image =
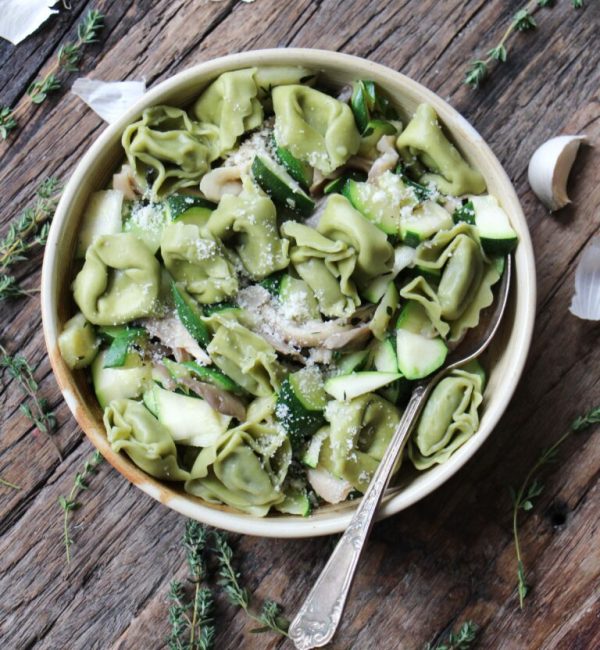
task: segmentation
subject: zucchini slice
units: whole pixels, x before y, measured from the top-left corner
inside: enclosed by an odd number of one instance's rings
[[[95,393],[99,403],[103,410],[113,399],[134,399],[140,397],[152,380],[152,373],[150,365],[143,362],[140,356],[135,353],[128,353],[123,366],[116,368],[104,368],[104,362],[106,351],[102,351],[94,360],[91,367],[92,380]]]
[[[202,319],[203,313],[195,302],[184,289],[172,281],[171,286],[171,290],[177,313],[178,318],[188,331],[201,345],[206,346],[210,343],[210,337],[208,329]]]
[[[395,381],[401,377],[401,373],[386,372],[367,371],[333,377],[325,382],[325,388],[326,392],[339,401],[343,401],[350,400],[361,395],[375,391]]]
[[[318,464],[321,448],[325,439],[326,439],[329,434],[329,427],[321,427],[312,437],[302,457],[302,463],[307,466],[312,468],[316,468]]]
[[[452,215],[444,208],[435,202],[428,200],[413,210],[413,212],[409,217],[400,217],[400,232],[404,243],[415,248],[422,242],[429,238],[439,231],[450,229],[453,225]]]
[[[293,179],[283,167],[267,157],[256,155],[252,164],[252,174],[259,185],[273,200],[277,204],[303,216],[309,216],[314,211],[315,203],[301,188],[297,182]]]
[[[469,197],[475,211],[475,225],[478,231],[482,247],[487,254],[494,255],[505,255],[513,251],[518,243],[518,236],[511,226],[508,216],[499,204],[495,197],[487,195],[485,196],[473,196]]]
[[[355,371],[360,370],[364,367],[368,357],[369,357],[369,350],[362,350],[345,354],[337,361],[336,366],[339,375],[347,375]]]
[[[424,378],[432,373],[444,364],[448,352],[448,348],[441,337],[429,338],[420,334],[414,333],[406,329],[398,329],[396,333],[397,359],[399,369],[403,376],[411,380]]]
[[[304,404],[311,404],[312,397],[300,391],[297,395],[298,386],[296,382],[293,386],[289,376],[282,384],[277,399],[275,414],[290,439],[293,448],[297,449],[304,441],[325,424],[323,410],[309,410]]]
[[[367,183],[359,183],[349,178],[343,188],[342,192],[355,208],[366,218],[377,226],[386,234],[395,235],[399,233],[398,221],[394,214],[394,208],[390,203],[385,192],[373,184]]]
[[[159,421],[169,429],[173,438],[177,443],[199,447],[205,447],[214,444],[220,435],[225,432],[232,418],[219,413],[210,407],[205,400],[172,392],[155,384],[144,393],[144,404],[152,411]]]
[[[313,291],[304,280],[298,279],[286,274],[284,274],[279,285],[279,299],[284,309],[287,318],[296,319],[303,321],[310,320],[321,320],[321,315],[319,310],[318,303]]]
[[[377,341],[374,348],[373,359],[373,365],[378,372],[387,372],[396,373],[399,371],[398,367],[398,363],[393,341],[390,337],[383,341]]]
[[[117,190],[106,190],[93,193],[87,203],[79,233],[76,254],[77,258],[84,258],[87,250],[96,238],[102,235],[119,233],[122,229],[122,217],[123,193]]]
[[[286,148],[278,146],[274,138],[273,139],[276,156],[279,162],[285,169],[290,176],[307,192],[309,188],[313,177],[313,170],[308,164],[303,162],[298,159]]]

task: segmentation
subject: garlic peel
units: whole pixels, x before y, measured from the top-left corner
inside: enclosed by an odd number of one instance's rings
[[[600,237],[594,237],[585,248],[576,270],[575,279],[575,291],[570,308],[571,313],[580,318],[588,320],[600,320]]]
[[[73,84],[71,91],[81,99],[97,114],[105,121],[110,124],[118,119],[135,103],[143,96],[146,90],[145,81],[104,82],[100,80],[85,78],[77,78]]]
[[[58,10],[53,8],[59,0],[1,0],[0,5],[0,37],[7,40],[16,45],[32,34],[53,14],[57,14]]]
[[[581,143],[586,141],[586,137],[579,135],[574,136],[564,135],[555,137],[545,142],[535,151],[530,160],[528,168],[528,180],[533,191],[543,204],[551,211],[555,211],[570,203],[566,189],[568,178],[578,150]]]

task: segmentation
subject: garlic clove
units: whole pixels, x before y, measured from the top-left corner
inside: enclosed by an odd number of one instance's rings
[[[577,267],[575,277],[575,292],[570,307],[571,313],[580,318],[588,320],[600,320],[600,237],[596,237],[586,246]]]
[[[566,190],[568,178],[578,150],[581,143],[586,141],[586,137],[578,135],[574,136],[563,135],[551,139],[542,144],[534,153],[530,160],[528,171],[528,180],[533,191],[542,203],[551,211],[555,211],[570,203]]]

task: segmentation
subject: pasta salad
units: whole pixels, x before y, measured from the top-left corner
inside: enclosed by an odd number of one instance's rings
[[[139,468],[157,479],[179,483],[187,493],[261,517],[273,511],[307,516],[317,506],[352,499],[364,493],[399,422],[414,383],[436,371],[494,300],[493,290],[518,239],[496,197],[486,193],[486,182],[451,142],[431,105],[421,103],[410,117],[369,79],[335,91],[313,71],[297,67],[257,67],[221,73],[188,107],[152,106],[122,132],[123,162],[108,188],[92,195],[83,214],[77,242],[72,293],[76,310],[59,337],[60,354],[72,369],[88,368],[112,450],[125,453]],[[410,464],[420,472],[445,461],[477,431],[487,373],[476,361],[443,378],[431,394],[397,472]]]

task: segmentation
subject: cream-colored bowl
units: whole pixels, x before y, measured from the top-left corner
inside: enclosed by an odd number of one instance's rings
[[[84,371],[71,371],[62,360],[56,341],[64,323],[73,312],[70,288],[76,235],[85,204],[90,193],[105,187],[123,155],[120,140],[123,129],[138,117],[144,108],[157,104],[188,105],[212,79],[228,70],[261,65],[299,65],[320,71],[325,79],[337,86],[358,79],[372,79],[390,94],[407,118],[422,101],[433,106],[469,162],[483,173],[490,192],[500,199],[521,239],[515,256],[516,270],[509,312],[506,316],[502,331],[488,356],[491,372],[485,395],[480,430],[445,463],[419,474],[408,471],[402,475],[400,484],[387,494],[378,516],[387,517],[417,502],[451,477],[477,450],[490,434],[508,405],[523,368],[531,339],[536,302],[534,256],[525,218],[512,184],[495,156],[474,128],[442,99],[416,82],[386,67],[356,57],[328,51],[305,49],[272,49],[235,54],[203,63],[178,74],[152,89],[118,121],[107,128],[84,156],[66,186],[51,226],[42,272],[42,311],[45,339],[54,373],[66,401],[77,421],[91,441],[117,470],[146,493],[185,516],[228,530],[253,535],[275,537],[304,537],[335,533],[345,529],[356,507],[352,502],[322,507],[309,517],[274,515],[263,519],[241,513],[225,506],[216,506],[186,494],[175,485],[159,482],[138,469],[126,456],[114,453],[107,442],[99,408]]]

